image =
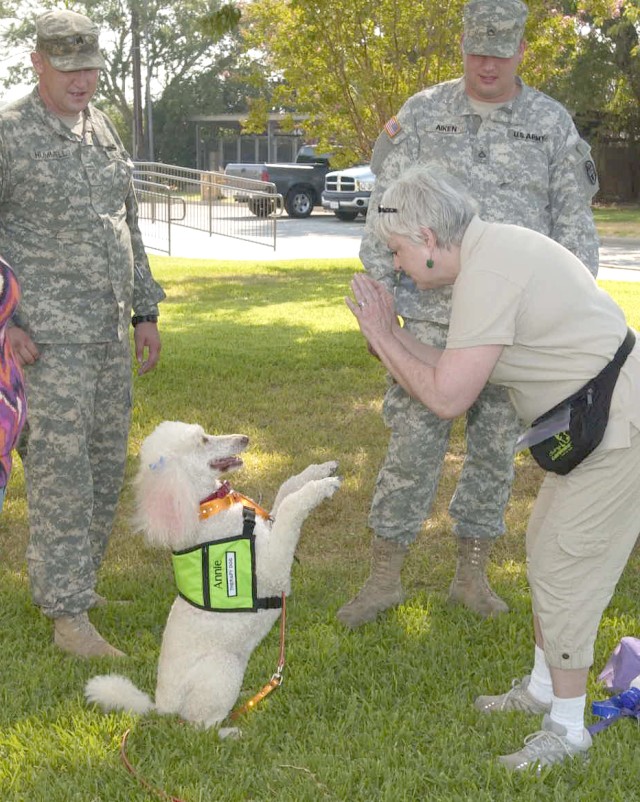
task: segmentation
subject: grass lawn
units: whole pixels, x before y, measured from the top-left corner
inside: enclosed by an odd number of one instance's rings
[[[630,205],[602,205],[594,206],[593,211],[599,235],[603,237],[626,237],[640,239],[640,207],[636,204]]]
[[[127,773],[118,754],[121,736],[131,726],[128,756],[147,781],[185,802],[482,802],[539,801],[621,802],[636,798],[639,728],[625,720],[597,736],[590,763],[555,767],[539,776],[510,776],[492,760],[498,754],[515,750],[539,722],[518,713],[489,718],[473,711],[475,695],[502,691],[531,668],[532,643],[523,541],[528,514],[542,475],[529,456],[519,457],[506,534],[496,545],[490,581],[511,606],[511,614],[486,622],[445,604],[455,553],[447,507],[463,457],[462,426],[457,421],[435,508],[412,550],[404,575],[409,600],[374,623],[350,633],[337,624],[334,613],[362,584],[368,570],[367,510],[387,437],[380,415],[385,370],[370,356],[343,301],[356,260],[248,263],[190,261],[157,257],[153,269],[169,295],[162,307],[163,355],[157,371],[136,381],[127,484],[98,590],[108,597],[132,600],[128,606],[108,606],[90,614],[102,633],[130,656],[117,664],[107,660],[82,661],[58,652],[51,643],[51,624],[32,607],[24,563],[27,529],[23,474],[18,460],[0,524],[0,798],[5,802],[140,802],[155,798]],[[310,463],[338,458],[344,487],[310,516],[302,532],[289,607],[285,685],[243,719],[241,740],[220,742],[213,731],[201,732],[170,718],[105,715],[85,705],[81,691],[87,678],[113,668],[152,693],[161,633],[174,593],[169,553],[148,549],[130,530],[131,484],[141,439],[163,418],[197,421],[213,433],[244,432],[252,437],[244,470],[233,477],[235,486],[268,507],[281,481]],[[604,696],[594,678],[621,637],[640,632],[638,554],[631,560],[602,624],[588,700]],[[277,626],[252,656],[240,700],[250,698],[271,676],[279,658]],[[632,325],[640,326],[640,284],[609,283],[605,287],[623,304]]]

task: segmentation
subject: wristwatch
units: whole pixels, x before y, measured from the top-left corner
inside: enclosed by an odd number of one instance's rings
[[[158,315],[152,314],[147,315],[134,315],[131,320],[132,326],[135,328],[138,324],[148,322],[157,323],[158,319]]]

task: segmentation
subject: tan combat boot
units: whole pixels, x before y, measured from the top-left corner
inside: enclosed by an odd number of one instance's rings
[[[86,612],[71,616],[65,616],[54,619],[54,643],[63,651],[83,657],[126,657],[124,653],[111,645],[102,637],[89,620]]]
[[[486,567],[490,550],[492,545],[492,540],[477,538],[458,538],[458,556],[455,576],[450,586],[448,599],[450,603],[463,605],[483,617],[495,616],[509,611],[508,605],[491,589],[486,574]]]
[[[371,564],[370,576],[356,597],[342,607],[337,614],[338,620],[347,627],[354,628],[375,619],[378,613],[402,602],[405,597],[401,583],[400,572],[409,547],[399,543],[375,536],[372,541]]]

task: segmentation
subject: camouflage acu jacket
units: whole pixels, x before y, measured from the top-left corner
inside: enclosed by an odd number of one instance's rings
[[[112,341],[127,336],[132,310],[137,314],[157,314],[157,303],[164,298],[164,293],[151,274],[137,222],[137,207],[132,184],[132,164],[112,124],[104,114],[90,105],[85,112],[85,134],[77,136],[43,105],[36,87],[31,94],[0,110],[0,253],[12,266],[21,284],[22,300],[14,319],[38,343],[79,343]]]
[[[598,265],[598,239],[590,206],[591,200],[598,188],[597,175],[588,144],[581,139],[569,114],[557,101],[519,81],[521,90],[516,98],[495,110],[484,120],[472,109],[465,91],[464,78],[431,87],[411,97],[378,136],[371,165],[377,181],[370,202],[360,256],[366,269],[389,286],[393,285],[393,266],[389,250],[372,235],[371,228],[382,193],[403,170],[414,164],[437,164],[463,182],[479,204],[481,217],[487,221],[522,225],[548,235],[576,254],[595,276]],[[448,323],[451,287],[425,292],[417,291],[412,281],[402,276],[396,291],[397,310],[406,317]]]

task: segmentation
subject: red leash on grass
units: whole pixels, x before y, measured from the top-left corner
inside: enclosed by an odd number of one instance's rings
[[[246,703],[230,713],[229,717],[232,721],[252,709],[268,695],[282,684],[285,661],[285,635],[286,613],[286,596],[282,592],[282,610],[280,624],[280,649],[278,666],[268,683]],[[126,751],[126,747],[131,728],[128,728],[122,736],[120,747],[120,756],[128,772],[146,789],[162,799],[172,802],[184,802],[186,801],[169,794],[163,790],[152,785],[138,772],[128,758]]]

